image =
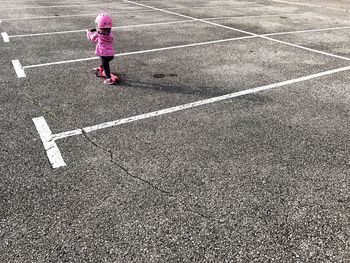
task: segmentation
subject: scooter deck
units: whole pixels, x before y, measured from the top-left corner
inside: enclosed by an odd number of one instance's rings
[[[112,73],[110,73],[111,75],[111,77],[114,82],[118,82],[120,80],[118,76],[117,76]],[[106,77],[105,74],[105,73],[103,70],[101,74],[102,77]]]
[[[94,69],[93,72],[96,76],[101,77],[106,77],[104,70],[101,68],[96,68],[98,69]],[[111,79],[112,77],[113,82],[117,83],[120,80],[118,76],[113,74],[114,73],[110,73],[111,75]]]

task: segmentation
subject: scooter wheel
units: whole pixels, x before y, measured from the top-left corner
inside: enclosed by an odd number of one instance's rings
[[[97,76],[98,78],[99,74],[99,70],[97,69],[93,69],[93,74]]]

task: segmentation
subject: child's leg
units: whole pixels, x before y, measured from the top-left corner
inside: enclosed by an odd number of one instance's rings
[[[106,78],[109,79],[111,78],[109,63],[114,57],[112,56],[113,57],[107,56],[109,57],[102,56],[101,58],[102,62],[102,66],[105,72]]]

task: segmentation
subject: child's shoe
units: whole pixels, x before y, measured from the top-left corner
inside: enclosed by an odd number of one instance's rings
[[[104,82],[103,83],[107,85],[111,85],[115,84],[115,81],[111,78],[109,79],[104,80]]]

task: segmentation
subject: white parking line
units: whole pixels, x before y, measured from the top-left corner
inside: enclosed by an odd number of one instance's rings
[[[148,53],[156,52],[161,51],[177,49],[191,47],[219,43],[245,39],[253,38],[255,36],[242,36],[244,37],[240,37],[225,39],[210,41],[203,42],[190,44],[181,45],[168,47],[153,49],[137,51],[122,53],[115,55],[115,57],[127,56],[132,55]],[[23,71],[25,69],[32,68],[48,66],[55,65],[70,63],[85,61],[94,60],[99,59],[99,57],[93,57],[80,59],[70,60],[54,62],[40,64],[25,66],[22,67]]]
[[[181,14],[166,10],[146,5],[128,0],[122,0],[122,1],[144,7],[149,8],[153,10],[157,10],[165,13],[172,14],[176,16],[187,18],[197,21],[198,21],[218,27],[228,29],[234,31],[239,32],[264,39],[282,44],[305,50],[324,55],[336,58],[347,60],[349,61],[350,59],[346,57],[340,56],[325,52],[302,46],[279,40],[268,37],[264,35],[259,35],[254,33],[223,25],[211,22],[204,20]]]
[[[258,35],[243,30],[235,29],[231,27],[226,26],[214,23],[201,19],[177,13],[167,10],[150,6],[148,5],[143,4],[127,0],[122,0],[125,2],[137,5],[143,7],[151,9],[157,11],[165,13],[170,14],[181,17],[186,18],[193,20],[202,22],[208,24],[224,28],[239,32],[251,35]]]
[[[34,122],[41,139],[52,167],[55,169],[66,165],[62,157],[58,147],[55,141],[61,139],[82,134],[83,132],[87,133],[132,122],[145,119],[159,116],[176,112],[201,106],[233,98],[255,93],[289,85],[295,83],[301,82],[337,73],[350,70],[350,66],[347,66],[310,75],[298,78],[267,85],[232,93],[225,95],[203,100],[177,106],[147,113],[126,118],[100,124],[83,128],[60,133],[56,134],[52,134],[44,118],[45,117],[34,118],[33,121]]]
[[[281,32],[265,34],[262,36],[274,36],[281,35],[298,34],[306,33],[319,32],[328,31],[341,30],[350,29],[350,26],[346,26],[342,27],[333,27],[329,28],[313,29],[305,30],[293,31]]]
[[[0,20],[1,21],[12,21],[27,20],[46,19],[56,19],[74,17],[79,17],[92,16],[96,16],[96,11],[95,13],[83,14],[68,15],[50,16],[31,17],[27,17],[9,18],[4,18]],[[154,12],[154,10],[136,10],[132,11],[126,11],[120,12],[122,11],[116,12],[109,12],[109,14],[117,14],[115,13],[122,14],[130,13],[143,12]]]
[[[2,32],[1,35],[4,41],[5,42],[9,42],[9,37],[7,33],[6,32]]]
[[[140,27],[155,26],[162,25],[175,24],[189,22],[196,22],[192,20],[179,20],[177,21],[163,22],[155,23],[143,24],[133,25],[121,26],[113,27],[112,30],[129,28]],[[51,35],[62,34],[73,33],[84,32],[87,30],[85,29],[78,29],[80,30],[61,31],[54,32],[38,33],[29,34],[17,35],[8,36],[8,38],[12,38],[31,37],[36,36]]]
[[[35,2],[33,1],[37,2],[39,0],[24,0],[26,1],[20,0],[7,0],[5,1],[0,1],[0,3],[20,3]],[[42,2],[48,3],[49,1],[42,0]]]
[[[12,60],[12,63],[16,73],[18,77],[18,78],[22,78],[26,77],[26,75],[22,66],[20,62],[18,61],[20,60]]]
[[[72,17],[91,16],[96,16],[96,12],[94,13],[82,14],[68,15],[50,16],[30,17],[7,18],[4,18],[0,19],[0,21],[10,21],[25,20],[46,19],[56,19]],[[124,9],[123,11],[113,12],[107,12],[110,14],[127,14],[131,13],[150,12],[154,12],[157,10],[144,9],[136,10],[134,9],[130,10],[126,10]],[[209,7],[197,6],[190,6],[192,7],[188,7],[184,8],[182,7],[168,8],[164,8],[164,10],[180,10],[187,9],[185,10],[192,9],[198,9],[207,8]],[[249,7],[260,7],[260,5],[250,5],[252,6],[248,6],[231,8],[231,10],[236,10],[243,9]],[[218,6],[216,7],[220,7],[222,6]]]
[[[95,3],[93,4],[85,4],[69,5],[65,5],[47,6],[31,6],[15,7],[3,8],[0,10],[13,10],[30,9],[40,9],[57,8],[62,8],[79,7],[91,6],[102,5],[109,5],[112,3]],[[122,4],[120,1],[118,4]]]
[[[0,3],[20,3],[35,2],[33,1],[37,2],[39,0],[24,0],[26,1],[20,0],[7,0],[5,1],[0,1]],[[42,0],[42,2],[48,3],[49,1]]]
[[[49,160],[51,164],[54,169],[64,166],[66,166],[66,164],[63,159],[59,149],[57,145],[54,140],[51,139],[52,135],[52,133],[44,117],[37,117],[39,118],[34,118],[33,121],[41,139]]]
[[[261,35],[255,35],[257,34],[246,36],[226,39],[210,41],[181,45],[161,48],[145,50],[121,53],[114,56],[118,57],[134,55],[162,51],[184,48],[213,44],[238,40],[248,39],[261,37],[268,36],[273,36],[278,35],[300,33],[305,33],[309,31],[305,30],[304,31],[286,32],[273,33]],[[93,57],[61,61],[30,65],[26,66],[21,66],[19,60],[15,60],[14,66],[18,78],[26,77],[24,70],[26,69],[42,67],[79,62],[99,59],[100,58],[95,56]],[[350,58],[329,53],[313,49],[312,48],[302,47],[302,49],[332,57],[339,59],[350,61]],[[299,49],[301,46],[278,40],[272,39],[277,42],[288,43],[289,46],[294,46]],[[327,29],[319,29],[319,31],[324,31]],[[317,32],[317,30],[313,29],[312,32]],[[328,30],[334,30],[334,28]]]
[[[271,0],[271,1],[280,3],[284,3],[293,5],[297,5],[313,7],[323,8],[328,9],[340,11],[346,12],[350,11],[348,9],[344,9],[331,7],[322,5],[309,4],[305,3],[295,2],[288,1],[276,0]]]
[[[42,1],[34,0],[24,0],[26,1],[20,0],[8,0],[4,1],[0,1],[0,3],[20,3],[35,2],[45,2],[45,4],[50,3],[50,2],[51,1],[40,0]],[[51,3],[54,3],[58,1],[52,1]],[[82,4],[84,4],[83,2]]]
[[[291,13],[287,14],[273,14],[265,15],[243,16],[232,16],[216,17],[204,18],[202,19],[207,21],[211,20],[215,20],[232,19],[238,18],[236,19],[257,18],[273,17],[280,16],[286,16],[301,15],[301,13]],[[151,23],[121,26],[113,27],[112,30],[129,28],[140,27],[156,26],[183,23],[188,23],[199,22],[195,20],[185,19],[187,20],[181,20],[166,22]],[[81,29],[77,30],[62,31],[50,32],[34,33],[28,34],[10,35],[9,37],[7,34],[7,41],[3,41],[5,42],[9,42],[9,38],[16,38],[27,37],[40,36],[47,35],[64,34],[73,33],[84,32],[87,30],[85,29]]]

